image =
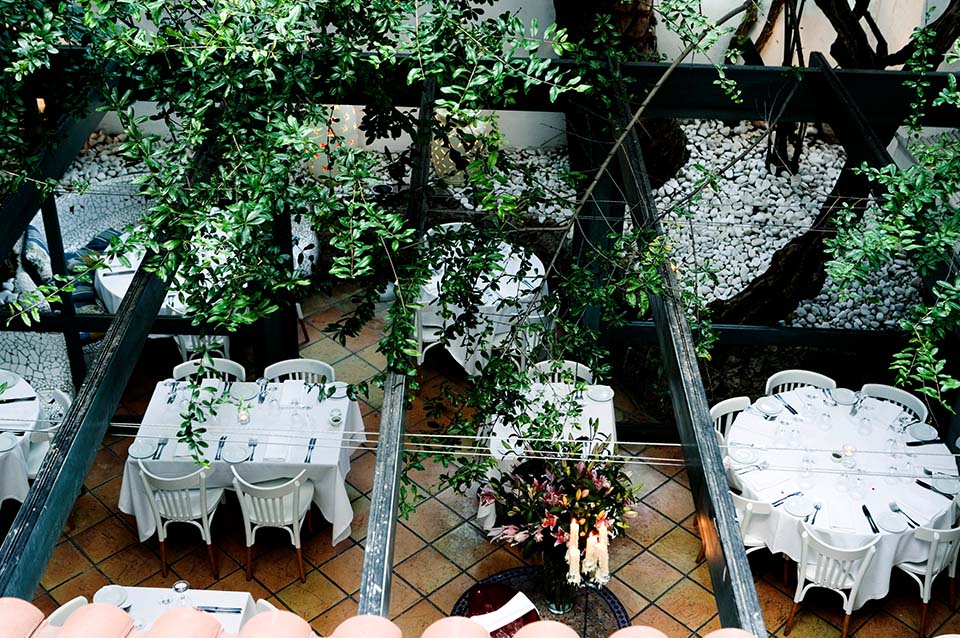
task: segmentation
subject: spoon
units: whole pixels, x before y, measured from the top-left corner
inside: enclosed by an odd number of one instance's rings
[[[898,513],[904,516],[907,520],[909,525],[914,529],[920,525],[915,521],[900,508],[896,501],[892,501],[889,503],[889,507],[892,512]]]
[[[736,472],[739,476],[756,470],[763,470],[769,467],[769,461],[763,461],[759,463],[749,466],[745,469]]]
[[[927,476],[934,476],[936,475],[949,477],[953,478],[957,478],[956,475],[950,474],[946,472],[931,469],[924,466],[923,471]]]
[[[810,521],[810,525],[813,525],[819,512],[822,507],[822,503],[817,501],[814,505],[814,511],[812,517]]]

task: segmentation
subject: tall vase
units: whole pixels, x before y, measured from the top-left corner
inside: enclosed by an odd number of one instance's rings
[[[567,581],[568,566],[563,552],[547,550],[543,552],[543,591],[546,598],[548,610],[555,615],[564,615],[572,609],[574,599],[578,588]]]

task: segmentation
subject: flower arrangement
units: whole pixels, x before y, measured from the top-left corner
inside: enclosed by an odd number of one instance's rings
[[[542,552],[546,563],[548,556],[563,551],[567,569],[566,582],[577,586],[587,583],[603,585],[609,581],[608,556],[608,543],[627,527],[627,519],[637,516],[632,504],[640,485],[631,485],[630,477],[619,462],[602,456],[573,460],[583,456],[581,443],[574,443],[552,454],[542,454],[523,462],[512,471],[490,481],[479,493],[482,504],[496,504],[503,525],[490,530],[491,539],[520,547],[525,556]]]

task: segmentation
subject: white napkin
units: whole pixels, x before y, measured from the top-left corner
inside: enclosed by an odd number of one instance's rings
[[[755,490],[758,495],[758,500],[769,502],[773,502],[793,493],[801,491],[794,480],[788,477],[762,490]],[[772,472],[770,474],[779,475],[782,479],[784,474],[777,472]],[[750,478],[748,474],[745,478]]]
[[[304,385],[302,381],[294,380],[287,380],[282,383],[280,402],[281,406],[291,406],[296,401],[303,402],[304,398]]]
[[[782,484],[792,480],[791,474],[779,471],[763,470],[749,471],[740,479],[746,484],[753,488],[758,494],[764,493],[776,487],[778,492]],[[797,490],[789,490],[783,493],[787,494]]]
[[[489,613],[470,617],[470,619],[479,624],[489,633],[492,633],[498,629],[520,618],[527,613],[531,611],[536,611],[535,605],[520,591],[509,601],[499,609]]]
[[[854,510],[851,503],[849,507],[842,503],[838,503],[830,507],[823,507],[828,516],[829,522],[829,527],[836,530],[842,530],[853,531],[855,528],[852,516]]]
[[[879,400],[869,397],[864,400],[863,404],[868,405],[871,409],[868,413],[877,424],[886,426],[894,422],[903,412],[899,406],[893,403]],[[911,421],[913,416],[911,415]]]
[[[289,440],[276,437],[268,437],[264,446],[263,459],[269,461],[286,461],[290,450]]]

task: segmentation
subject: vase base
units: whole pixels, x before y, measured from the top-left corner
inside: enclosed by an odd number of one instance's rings
[[[573,602],[558,603],[548,602],[547,604],[547,608],[550,613],[554,615],[563,615],[571,611],[573,607]]]

